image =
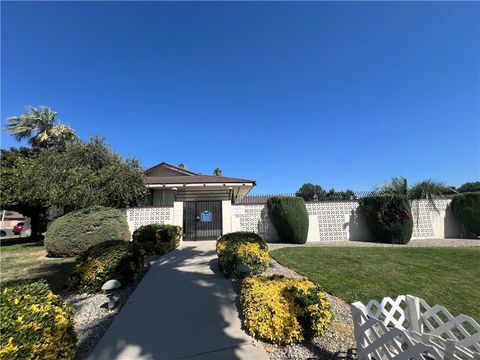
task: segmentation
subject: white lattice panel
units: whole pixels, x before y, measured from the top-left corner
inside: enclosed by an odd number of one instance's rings
[[[129,222],[131,232],[132,232],[142,225],[153,224],[173,224],[173,207],[146,207],[144,208],[132,208],[126,210],[127,221]]]
[[[423,299],[409,295],[402,295],[394,299],[387,297],[380,302],[373,299],[365,305],[360,302],[352,303],[352,316],[354,323],[359,359],[370,359],[380,355],[390,359],[400,354],[404,359],[404,349],[411,348],[411,343],[422,343],[440,355],[442,359],[451,360],[473,359],[480,360],[480,325],[472,318],[462,314],[455,317],[444,307],[439,305],[429,306]],[[392,343],[392,334],[397,341]],[[404,339],[408,340],[404,345]],[[430,353],[436,358],[435,354]]]
[[[238,215],[240,224],[240,230],[254,232],[258,234],[266,241],[270,241],[275,240],[274,237],[275,231],[273,228],[273,226],[269,220],[268,214],[268,210],[266,204],[257,204],[253,205],[243,205],[244,211],[242,214]]]
[[[320,241],[349,241],[349,228],[353,214],[358,207],[358,202],[354,201],[340,201],[338,202],[312,202],[306,204],[308,215],[315,215],[318,223],[319,237]]]

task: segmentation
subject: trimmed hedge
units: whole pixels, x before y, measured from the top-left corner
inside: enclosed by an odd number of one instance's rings
[[[127,286],[141,278],[145,270],[144,251],[134,243],[115,240],[111,240],[95,245],[90,248],[77,258],[74,270],[70,276],[68,282],[69,288],[80,293],[92,293],[99,292],[103,284],[107,281],[113,279],[119,280],[123,287]]]
[[[219,268],[224,272],[226,276],[236,278],[242,276],[241,265],[247,265],[249,274],[256,275],[261,273],[268,269],[269,263],[269,257],[268,248],[264,240],[257,234],[250,232],[235,232],[221,236],[217,241],[216,246]]]
[[[75,357],[77,340],[74,328],[74,320],[73,311],[70,305],[64,303],[59,296],[53,294],[44,280],[2,288],[0,296],[1,308],[0,312],[2,321],[0,327],[0,358],[5,360],[22,359],[71,359]]]
[[[267,200],[268,213],[271,220],[277,231],[279,237],[282,242],[289,243],[303,244],[307,241],[309,223],[307,210],[303,198],[297,197],[274,196]]]
[[[182,228],[178,226],[161,224],[148,224],[140,227],[133,232],[133,241],[143,247],[146,253],[151,255],[156,254],[162,255],[171,251],[178,247],[180,245],[180,241],[182,234]]]
[[[466,193],[458,195],[453,198],[451,203],[452,211],[454,215],[464,226],[466,230],[476,235],[480,235],[480,192],[474,193]]]
[[[397,244],[405,244],[409,242],[411,238],[413,230],[413,221],[410,203],[406,197],[401,195],[375,195],[361,198],[359,202],[359,208],[361,212],[365,217],[365,221],[370,231],[378,242]]]
[[[310,339],[325,333],[333,317],[329,304],[323,292],[311,282],[305,279],[291,279],[280,276],[270,277],[249,277],[243,281],[240,297],[243,316],[243,324],[250,334],[255,338],[281,345],[297,343],[305,339]]]
[[[83,209],[69,213],[55,220],[50,226],[47,231],[44,242],[49,255],[55,257],[70,257],[79,255],[92,246],[105,241],[114,240],[130,241],[131,236],[126,218],[118,209],[109,208],[97,206]]]

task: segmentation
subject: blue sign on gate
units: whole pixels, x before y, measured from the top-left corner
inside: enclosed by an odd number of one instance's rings
[[[200,218],[201,222],[211,222],[212,220],[212,212],[208,211],[203,211],[201,214]]]

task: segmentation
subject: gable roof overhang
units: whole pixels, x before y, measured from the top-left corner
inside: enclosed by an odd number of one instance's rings
[[[145,173],[148,177],[148,173],[155,170],[159,168],[166,168],[181,174],[186,175],[192,176],[197,174],[186,169],[182,168],[163,162],[161,163],[156,165],[145,170]]]

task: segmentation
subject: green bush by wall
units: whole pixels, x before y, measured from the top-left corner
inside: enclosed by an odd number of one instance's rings
[[[96,206],[72,212],[57,219],[52,223],[47,231],[44,242],[49,255],[55,257],[69,257],[79,255],[92,246],[105,241],[116,240],[129,241],[131,236],[126,218],[119,210],[115,209]]]
[[[359,208],[361,212],[365,217],[365,221],[370,231],[375,237],[378,242],[398,244],[405,244],[409,242],[411,238],[413,230],[413,221],[410,203],[406,197],[402,195],[376,195],[362,198],[359,202]]]
[[[241,266],[246,267],[242,270],[248,270],[248,274],[253,275],[258,275],[268,269],[269,263],[269,256],[267,244],[259,235],[251,232],[235,232],[221,236],[217,241],[216,246],[219,268],[224,272],[226,276],[236,278],[242,275]]]
[[[132,237],[134,242],[142,246],[146,253],[151,255],[156,254],[161,255],[173,250],[179,246],[182,234],[182,228],[178,226],[163,224],[149,224],[140,227],[135,230]]]
[[[76,259],[75,267],[69,278],[68,282],[70,289],[80,293],[92,293],[99,292],[103,284],[107,281],[113,279],[119,280],[123,287],[127,286],[141,278],[144,274],[145,266],[144,253],[142,249],[132,242],[127,242],[115,240],[110,240],[93,246],[86,251]]]
[[[292,197],[276,196],[268,199],[267,204],[269,217],[276,229],[281,242],[302,244],[306,242],[308,234],[308,225],[309,227],[308,215],[305,204],[303,199],[299,197]]]
[[[41,281],[26,283],[10,287],[9,286],[1,288],[0,301],[1,305],[0,310],[1,317],[0,332],[0,358],[5,360],[30,359],[71,359],[75,357],[77,339],[74,328],[74,320],[72,308],[61,300],[59,296],[53,294],[46,283]]]
[[[464,226],[466,230],[476,235],[480,235],[480,191],[475,193],[466,193],[459,195],[455,196],[452,200],[451,205],[453,214]]]

